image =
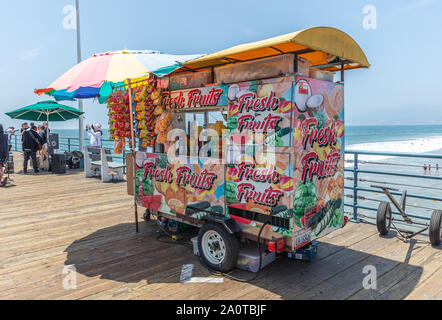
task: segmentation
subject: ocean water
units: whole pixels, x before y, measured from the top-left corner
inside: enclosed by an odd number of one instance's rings
[[[428,153],[441,153],[442,149],[442,125],[415,125],[402,126],[346,126],[346,150],[378,151],[383,152]]]

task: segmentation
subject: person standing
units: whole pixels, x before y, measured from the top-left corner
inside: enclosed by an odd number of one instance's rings
[[[22,123],[21,125],[20,134],[22,138],[24,131],[25,131],[29,129],[28,123],[26,122]]]
[[[49,132],[50,131],[48,127],[48,122],[44,122],[43,125],[43,127],[46,133],[47,136]]]
[[[90,138],[90,146],[101,147],[101,138],[102,136],[101,125],[99,124],[89,126],[88,124],[86,127],[86,132],[87,134]]]
[[[27,122],[25,122],[21,124],[20,135],[22,147],[23,149],[23,143],[24,139],[23,135],[25,132],[25,131],[29,130],[29,127]]]
[[[44,122],[42,128],[43,126],[43,129],[45,133],[46,139],[46,143],[50,142],[49,141],[50,128],[49,130],[48,126],[48,122]]]
[[[37,128],[34,126],[28,130],[24,131],[22,136],[23,142],[22,147],[23,145],[24,157],[23,170],[24,174],[27,174],[27,169],[28,161],[31,157],[32,163],[34,169],[34,173],[39,173],[37,162],[36,153],[44,143],[42,137],[36,132]]]
[[[43,141],[43,143],[42,147],[40,151],[40,159],[42,159],[42,161],[45,161],[47,157],[47,135],[43,125],[39,125],[38,128],[38,133],[41,137]]]
[[[4,131],[2,124],[0,124],[0,185],[2,186],[6,185],[7,179],[7,177],[4,177],[4,169],[8,160],[9,155],[8,144],[8,136]]]
[[[15,135],[15,131],[14,127],[9,127],[6,131],[6,132],[8,136],[8,151],[11,151],[12,147],[12,136]]]

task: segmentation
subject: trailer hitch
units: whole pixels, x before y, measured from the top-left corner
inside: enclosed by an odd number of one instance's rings
[[[383,186],[371,185],[372,188],[376,188],[384,190],[383,191],[401,214],[405,222],[409,224],[412,224],[413,222],[408,216],[405,212],[405,208],[407,191],[405,190],[403,191],[400,202],[401,203],[400,205],[389,191],[389,190],[396,191],[400,191],[397,189],[391,188]]]
[[[407,190],[403,190],[400,201],[398,203],[390,192],[390,191],[399,191],[398,189],[390,188],[385,186],[371,185],[372,188],[382,189],[383,191],[393,204],[400,213],[404,220],[408,224],[414,224],[411,218],[405,213],[406,204]],[[425,231],[430,228],[427,226],[417,231],[418,232],[399,230],[395,225],[393,221],[398,221],[391,217],[391,209],[389,210],[390,220],[391,225],[398,233],[399,237],[403,242],[407,242],[413,237]],[[380,223],[379,220],[380,209],[378,209],[378,214],[377,223]],[[383,208],[386,209],[385,205]]]

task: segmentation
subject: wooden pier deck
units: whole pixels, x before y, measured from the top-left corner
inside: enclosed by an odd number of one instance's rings
[[[322,239],[319,244],[319,254],[313,262],[309,263],[280,258],[264,269],[258,280],[251,283],[241,283],[226,279],[221,283],[179,283],[182,264],[194,264],[193,277],[207,277],[211,275],[199,263],[192,250],[182,246],[159,242],[156,238],[158,229],[154,223],[140,222],[140,232],[136,234],[133,219],[132,198],[126,195],[126,183],[102,183],[97,179],[85,179],[82,172],[70,172],[65,175],[44,174],[40,175],[28,175],[14,174],[13,186],[0,190],[0,299],[254,299],[442,299],[442,247],[431,247],[426,236],[419,237],[409,243],[404,243],[392,235],[385,238],[379,236],[374,225],[349,223],[346,227]],[[363,268],[368,265],[376,266],[377,275],[377,290],[363,290]],[[76,268],[77,289],[63,289],[63,281],[68,274],[63,273],[69,264]],[[232,274],[246,278],[254,275],[239,270]]]

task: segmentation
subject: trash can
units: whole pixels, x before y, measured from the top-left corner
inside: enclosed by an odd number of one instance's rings
[[[51,155],[51,167],[52,173],[57,174],[61,174],[66,173],[66,155],[61,153],[53,153],[55,154]]]

